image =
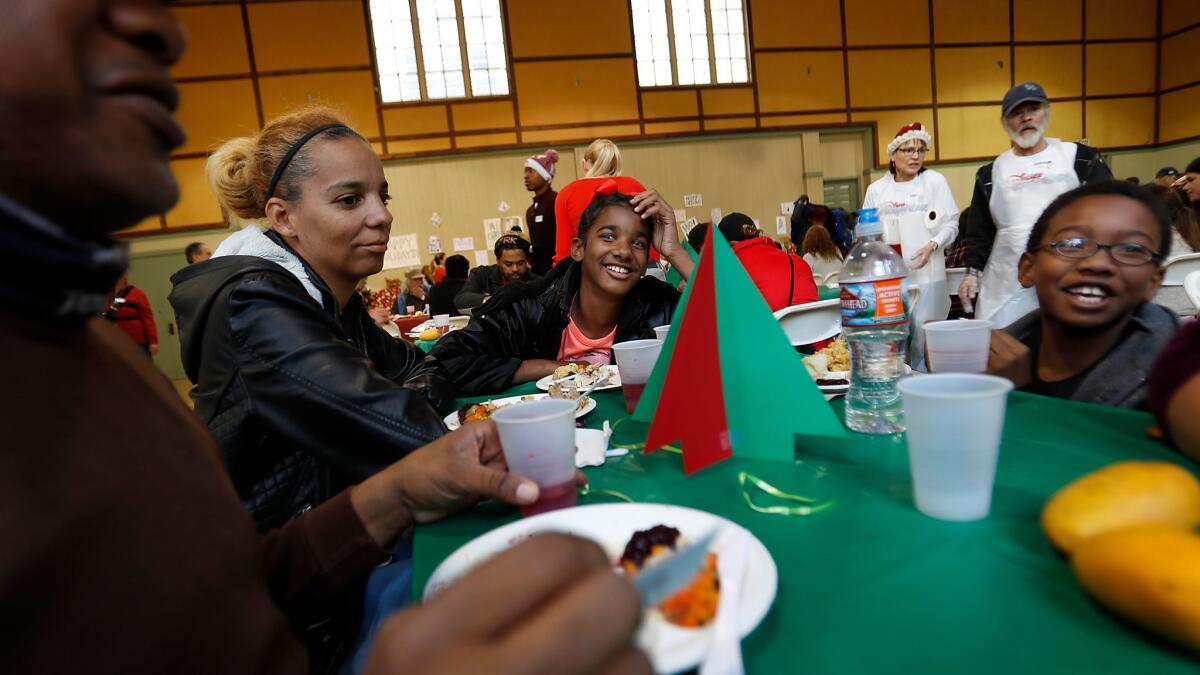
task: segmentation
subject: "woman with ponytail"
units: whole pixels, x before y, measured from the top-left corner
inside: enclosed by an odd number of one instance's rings
[[[260,530],[275,527],[445,433],[437,409],[453,406],[447,385],[423,367],[423,355],[408,343],[393,339],[373,322],[355,289],[359,280],[381,270],[391,228],[388,186],[381,163],[369,143],[331,110],[307,109],[274,119],[257,135],[229,140],[211,155],[206,168],[210,185],[225,212],[254,223],[224,241],[206,265],[188,267],[174,275],[171,295],[195,407],[217,439],[236,488]]]

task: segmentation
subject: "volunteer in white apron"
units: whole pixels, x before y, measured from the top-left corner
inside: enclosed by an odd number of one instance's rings
[[[1096,151],[1088,146],[1044,137],[1049,121],[1049,103],[1043,88],[1035,83],[1023,83],[1009,90],[1002,103],[1002,122],[1012,142],[1011,148],[977,173],[969,217],[963,226],[967,271],[959,290],[965,309],[970,312],[974,301],[975,318],[990,320],[997,329],[1005,327],[1038,307],[1034,289],[1021,287],[1017,274],[1017,266],[1032,227],[1045,209],[1056,197],[1086,182],[1111,178],[1111,174]]]
[[[886,148],[891,159],[889,173],[868,187],[862,208],[876,208],[884,228],[884,240],[890,245],[899,245],[901,253],[909,267],[909,283],[920,286],[921,294],[916,306],[910,309],[912,338],[909,350],[909,364],[915,369],[924,370],[924,322],[946,319],[950,308],[943,249],[957,237],[959,212],[945,177],[939,172],[923,168],[924,160],[932,144],[932,138],[919,122],[901,128]]]

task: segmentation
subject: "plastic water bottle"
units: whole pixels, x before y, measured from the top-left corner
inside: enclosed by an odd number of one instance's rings
[[[859,212],[856,244],[847,256],[839,276],[843,334],[851,354],[851,379],[845,402],[845,419],[847,427],[855,431],[874,434],[889,434],[905,431],[902,403],[896,384],[902,375],[909,330],[907,268],[903,258],[882,241],[882,227],[875,209],[864,209]]]

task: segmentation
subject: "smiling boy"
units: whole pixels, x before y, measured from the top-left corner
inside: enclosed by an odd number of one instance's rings
[[[1164,261],[1170,252],[1170,223],[1160,204],[1145,190],[1117,180],[1084,185],[1057,198],[1036,222],[1018,266],[1018,277],[1022,287],[1035,289],[1040,307],[1001,331],[993,332],[988,372],[1009,378],[1022,391],[1067,399],[1134,408],[1146,408],[1146,381],[1154,359],[1178,329],[1178,320],[1170,310],[1150,302],[1162,282]]]

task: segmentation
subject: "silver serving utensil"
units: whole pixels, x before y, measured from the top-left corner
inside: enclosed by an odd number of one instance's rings
[[[610,377],[609,371],[605,370],[602,375],[597,378],[592,384],[580,393],[579,398],[581,399],[589,395],[599,386],[607,382]]]
[[[710,547],[717,533],[715,528],[690,545],[678,550],[669,557],[644,568],[631,580],[642,599],[643,606],[655,607],[673,595],[693,580],[703,567]]]

